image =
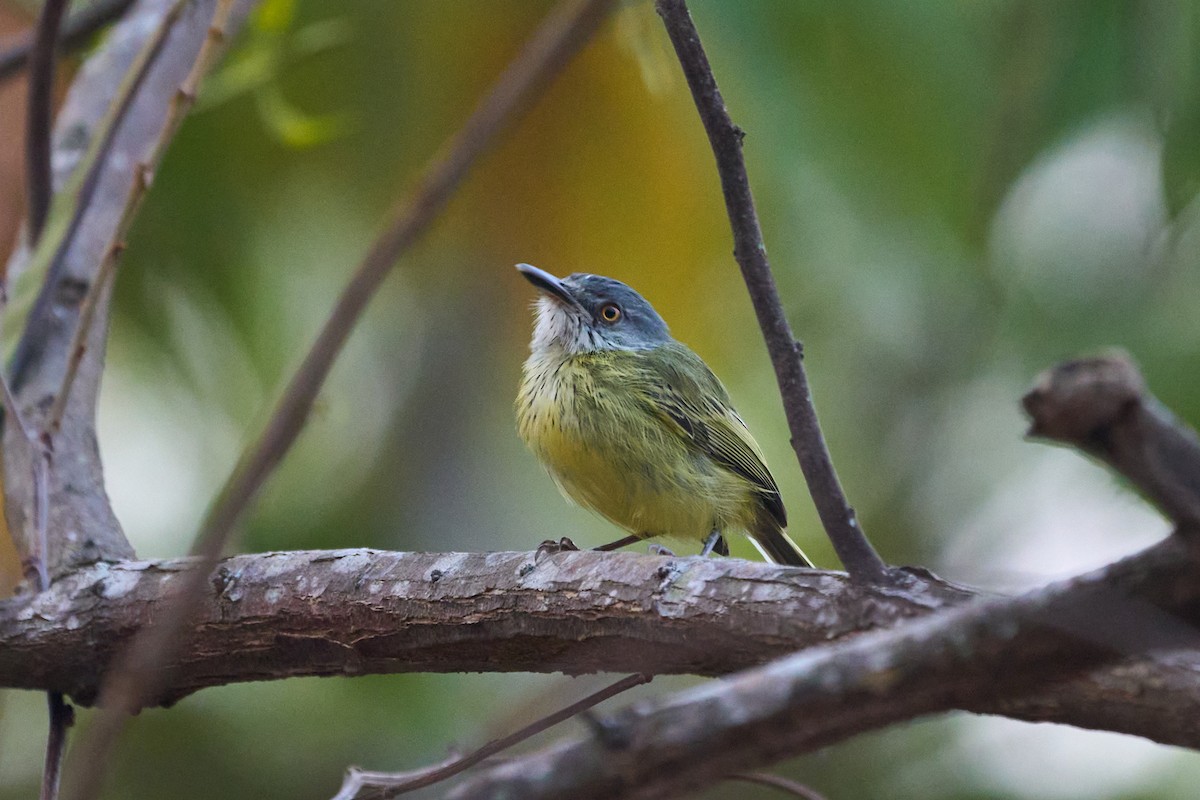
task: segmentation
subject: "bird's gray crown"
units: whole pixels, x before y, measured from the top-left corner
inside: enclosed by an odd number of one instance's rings
[[[654,347],[671,341],[668,326],[647,300],[626,284],[608,277],[585,273],[574,273],[561,280],[563,284],[591,317],[589,326],[597,332],[609,347],[636,349]],[[603,309],[614,304],[619,311],[619,318],[614,322],[606,321]]]

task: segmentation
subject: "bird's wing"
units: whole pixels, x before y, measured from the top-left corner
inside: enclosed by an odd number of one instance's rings
[[[786,514],[778,487],[767,467],[760,449],[745,423],[733,408],[725,388],[702,360],[684,345],[673,344],[640,353],[639,361],[645,368],[637,387],[646,395],[649,407],[675,431],[719,463],[751,482],[762,499],[764,506],[781,527],[786,527]]]

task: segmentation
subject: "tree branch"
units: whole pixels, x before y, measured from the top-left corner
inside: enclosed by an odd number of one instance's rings
[[[573,0],[560,6],[537,32],[457,135],[448,142],[444,157],[437,158],[422,184],[374,245],[343,292],[311,350],[286,389],[263,434],[247,449],[204,521],[191,549],[201,559],[198,568],[185,572],[154,622],[140,629],[108,671],[100,690],[101,715],[78,748],[80,768],[70,785],[82,797],[93,796],[108,753],[127,716],[160,695],[164,675],[161,669],[184,643],[186,624],[202,595],[207,577],[232,535],[237,520],[301,430],[319,390],[360,315],[397,258],[437,216],[471,166],[504,126],[531,103],[602,21],[613,0]],[[175,98],[194,98],[198,76],[205,71],[214,40],[223,37],[230,0],[217,0],[215,15],[196,61]],[[168,139],[177,118],[173,101],[161,141]]]
[[[47,228],[36,250],[15,252],[7,272],[42,282],[12,362],[12,387],[31,427],[45,429],[46,417],[70,370],[75,374],[72,391],[62,409],[62,428],[53,436],[56,459],[50,480],[48,569],[53,576],[98,559],[128,559],[134,554],[108,504],[96,440],[94,420],[105,346],[111,289],[92,290],[122,225],[131,193],[147,176],[138,166],[171,120],[168,111],[205,38],[214,0],[185,4],[179,0],[140,0],[78,75],[59,114],[56,132],[55,180],[58,190]],[[9,454],[18,453],[20,431],[10,425],[5,427],[6,490],[11,529],[22,530],[35,488]],[[93,317],[80,342],[75,340],[84,301],[94,293]],[[234,23],[240,22],[248,8],[248,0],[238,0]]]
[[[60,24],[71,0],[44,0],[38,17],[29,61],[30,67],[29,91],[27,96],[26,145],[26,187],[28,202],[29,241],[36,243],[44,227],[48,213],[52,194],[51,169],[51,133],[53,110],[53,94],[57,43]]]
[[[70,15],[62,26],[60,41],[60,49],[74,49],[83,45],[101,28],[118,19],[134,0],[97,0],[81,10]],[[0,84],[12,77],[18,75],[28,62],[33,45],[33,35],[25,34],[6,41],[12,42],[7,48],[0,52]]]
[[[1072,445],[1105,462],[1132,482],[1169,517],[1181,526],[1200,527],[1200,443],[1195,432],[1182,424],[1146,390],[1145,382],[1135,364],[1124,353],[1063,363],[1044,372],[1022,402],[1032,420],[1029,435]]]
[[[528,756],[516,758],[461,782],[444,796],[457,800],[503,796],[531,799],[666,798],[713,783],[733,771],[753,768],[813,750],[892,723],[950,709],[986,710],[1019,697],[1050,680],[1067,678],[1118,654],[1192,645],[1197,636],[1192,626],[1200,619],[1200,572],[1196,547],[1183,537],[1177,536],[1105,569],[1013,599],[977,601],[965,607],[805,651],[699,688],[629,707],[603,721],[605,736],[578,736]],[[1162,625],[1176,617],[1189,625]],[[1099,610],[1122,612],[1115,619]]]
[[[914,579],[909,589],[884,588],[849,580],[843,573],[807,571],[734,559],[670,558],[629,553],[566,552],[539,558],[534,553],[412,554],[357,549],[241,555],[221,561],[194,616],[194,636],[168,667],[162,696],[149,701],[169,704],[201,688],[243,681],[319,675],[351,675],[408,672],[521,671],[581,674],[603,671],[721,675],[756,666],[803,648],[850,640],[869,631],[905,627],[974,600],[961,589],[931,577]],[[98,564],[63,577],[44,595],[0,602],[0,687],[64,691],[85,705],[94,701],[102,673],[117,651],[156,614],[194,560]],[[982,699],[969,710],[1138,734],[1167,743],[1200,748],[1200,657],[1188,652],[1166,665],[1136,659],[1023,697]],[[1066,659],[1078,646],[1065,632],[1057,638]]]
[[[1182,525],[1169,540],[1099,571],[1010,600],[975,601],[965,607],[798,654],[707,687],[628,710],[604,726],[612,735],[565,742],[463,781],[450,797],[482,797],[498,791],[525,798],[665,797],[718,780],[721,775],[809,751],[866,730],[949,708],[1005,713],[1032,720],[1039,712],[1077,701],[1075,675],[1115,656],[1120,662],[1106,674],[1092,675],[1102,685],[1123,684],[1125,693],[1160,692],[1164,685],[1148,678],[1146,667],[1196,688],[1200,571],[1200,538],[1195,536],[1196,509],[1200,507],[1200,442],[1149,395],[1137,370],[1124,356],[1071,362],[1049,370],[1025,399],[1036,434],[1075,444],[1119,469]],[[1136,725],[1122,729],[1156,738],[1150,729],[1176,716],[1170,702],[1145,716],[1119,714]],[[1088,726],[1108,710],[1085,701],[1074,724]]]
[[[493,740],[467,754],[451,757],[440,763],[408,772],[393,773],[362,770],[356,767],[350,768],[334,800],[384,800],[444,781],[520,743],[629,689],[648,683],[653,678],[642,674],[632,674],[567,706],[540,718],[512,733]]]
[[[657,0],[656,4],[682,67],[714,154],[734,240],[734,256],[741,269],[777,376],[794,448],[822,524],[844,566],[854,578],[872,581],[888,581],[891,575],[862,530],[840,484],[818,422],[802,360],[802,345],[795,339],[783,309],[768,260],[742,154],[743,131],[732,122],[684,0]]]

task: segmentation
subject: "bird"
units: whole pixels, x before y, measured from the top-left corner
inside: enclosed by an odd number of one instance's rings
[[[517,432],[569,500],[596,513],[638,538],[662,537],[703,542],[701,554],[728,554],[725,534],[746,533],[765,559],[780,564],[809,567],[813,564],[785,532],[787,516],[779,489],[750,430],[734,408],[723,384],[697,354],[670,335],[668,326],[647,300],[625,283],[597,274],[577,273],[561,278],[524,262],[516,268],[540,293],[534,305],[535,324],[516,402]]]

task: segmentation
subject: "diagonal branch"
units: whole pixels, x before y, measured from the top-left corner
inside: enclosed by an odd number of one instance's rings
[[[397,210],[391,221],[374,243],[347,284],[305,358],[290,381],[259,437],[245,452],[208,513],[192,551],[216,559],[240,517],[300,433],[329,371],[366,307],[401,255],[420,237],[444,207],[470,169],[509,124],[524,112],[595,32],[613,4],[612,0],[567,0],[553,10],[473,112],[462,128],[442,146],[413,192]]]
[[[493,740],[465,755],[452,757],[441,763],[409,772],[395,773],[367,771],[351,767],[338,793],[332,800],[385,800],[444,781],[518,744],[627,690],[650,682],[652,677],[638,673],[623,678],[510,734]]]
[[[672,797],[714,783],[733,771],[751,769],[835,743],[859,733],[923,715],[959,708],[980,711],[1050,681],[1069,678],[1120,654],[1188,646],[1197,637],[1193,628],[1181,640],[1172,626],[1159,626],[1155,615],[1166,611],[1192,626],[1200,619],[1200,554],[1186,538],[1174,536],[1142,553],[1090,574],[1013,599],[977,601],[962,608],[801,652],[701,687],[630,707],[604,720],[605,736],[578,736],[486,770],[461,782],[444,796],[457,800],[509,796],[526,800]],[[1115,605],[1130,614],[1120,624],[1095,610]]]
[[[117,263],[125,248],[124,239],[149,191],[155,172],[184,120],[195,104],[201,82],[214,65],[221,51],[228,33],[235,0],[217,0],[210,25],[190,70],[170,100],[164,121],[147,150],[136,166],[136,179],[130,184],[127,195],[120,206],[120,215],[112,229],[99,267],[91,284],[79,305],[78,320],[69,344],[66,369],[60,386],[46,415],[43,430],[53,437],[60,432],[64,415],[79,368],[87,349],[86,343],[92,332],[93,319],[114,275]]]
[[[851,575],[861,580],[889,581],[889,571],[864,534],[838,480],[831,457],[817,419],[802,358],[802,345],[795,339],[783,309],[768,260],[740,145],[744,134],[730,118],[684,0],[657,0],[656,5],[679,59],[716,158],[718,172],[734,238],[734,254],[750,294],[777,377],[792,438],[792,442],[820,519],[841,561]]]
[[[1135,656],[1146,655],[1159,676],[1182,672],[1182,684],[1196,685],[1197,618],[1200,612],[1200,543],[1194,533],[1200,490],[1196,478],[1200,444],[1194,432],[1176,422],[1149,393],[1130,360],[1118,356],[1067,363],[1048,371],[1025,399],[1035,434],[1074,444],[1119,469],[1181,524],[1180,531],[1161,544],[1098,571],[1012,599],[982,600],[883,631],[804,651],[714,685],[630,709],[605,725],[618,735],[568,741],[464,781],[449,795],[458,798],[486,797],[498,791],[526,798],[666,797],[716,781],[721,775],[806,752],[890,723],[952,708],[1005,713],[1032,720],[1037,710],[1077,699],[1063,683],[1102,663],[1118,659],[1108,678],[1132,668],[1135,676],[1124,684],[1128,693],[1160,692],[1164,685],[1139,668]],[[1085,702],[1075,723],[1084,725],[1100,707]],[[1170,702],[1149,718],[1157,725],[1175,714]]]

